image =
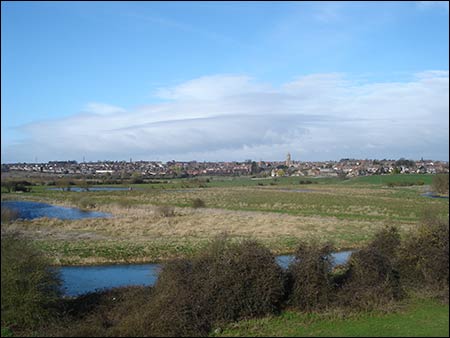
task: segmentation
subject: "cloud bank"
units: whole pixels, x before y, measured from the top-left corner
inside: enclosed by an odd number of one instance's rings
[[[306,75],[276,87],[244,75],[216,75],[197,78],[170,88],[161,88],[154,93],[162,102],[129,109],[103,103],[90,103],[78,114],[63,119],[29,124],[19,127],[24,139],[14,144],[2,142],[2,162],[33,161],[36,156],[40,161],[74,159],[79,161],[84,157],[88,160],[125,160],[131,157],[135,160],[242,160],[246,159],[281,160],[289,150],[296,160],[325,160],[345,157],[366,158],[428,158],[448,160],[449,128],[449,71],[427,71],[412,75],[408,82],[362,82],[340,73]]]

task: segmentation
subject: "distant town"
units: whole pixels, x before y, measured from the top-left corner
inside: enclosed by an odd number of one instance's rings
[[[51,175],[92,178],[102,176],[126,178],[132,177],[153,178],[181,178],[201,176],[236,176],[253,175],[260,177],[299,176],[318,177],[337,177],[348,178],[352,177],[395,173],[400,174],[432,174],[449,172],[449,162],[419,159],[421,160],[410,160],[402,158],[396,160],[388,159],[379,160],[371,159],[342,159],[338,161],[298,161],[291,159],[291,155],[287,153],[285,161],[256,161],[248,160],[241,162],[234,161],[226,162],[169,161],[165,163],[158,161],[111,161],[84,162],[70,161],[51,161],[47,163],[14,163],[1,165],[2,173],[11,172],[22,172],[31,176],[38,174],[43,175]]]

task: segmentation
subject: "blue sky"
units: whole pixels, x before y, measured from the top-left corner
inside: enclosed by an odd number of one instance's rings
[[[289,150],[295,160],[325,160],[346,157],[371,158],[428,158],[448,160],[448,113],[449,11],[448,2],[103,2],[4,2],[1,9],[1,158],[2,162],[65,160],[141,159],[146,160],[239,160],[250,159],[281,160]]]

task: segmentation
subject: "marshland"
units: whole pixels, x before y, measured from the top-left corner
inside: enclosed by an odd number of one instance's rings
[[[18,220],[2,226],[2,232],[17,232],[36,239],[39,247],[50,254],[54,265],[80,265],[89,264],[158,262],[177,257],[184,257],[198,250],[216,236],[224,233],[233,238],[253,238],[262,242],[276,254],[294,253],[298,238],[316,237],[332,241],[339,250],[357,248],[366,242],[378,230],[388,225],[397,225],[402,231],[410,229],[419,221],[425,211],[433,210],[437,215],[444,216],[448,213],[448,200],[427,198],[420,195],[431,189],[432,175],[399,175],[395,176],[364,177],[347,180],[331,179],[313,179],[315,184],[308,185],[308,191],[298,191],[302,186],[299,178],[288,177],[265,180],[263,187],[250,178],[221,178],[170,180],[165,183],[153,184],[123,185],[134,190],[94,191],[54,191],[44,184],[32,186],[29,193],[2,193],[2,201],[15,200],[42,202],[57,206],[82,208],[82,210],[108,213],[113,217],[66,220],[54,218],[40,218],[29,220]],[[389,187],[390,182],[400,182],[405,180],[413,185],[405,187]]]
[[[90,293],[72,298],[61,295],[61,279],[53,300],[44,306],[53,310],[47,319],[20,320],[9,314],[3,323],[5,333],[49,335],[221,335],[257,335],[314,334],[317,326],[322,330],[332,321],[336,325],[354,325],[356,332],[376,319],[395,317],[407,328],[410,318],[423,316],[422,310],[425,305],[440,318],[448,314],[448,273],[442,277],[442,268],[448,267],[448,198],[429,198],[425,193],[432,193],[437,175],[387,175],[347,179],[312,178],[306,190],[298,177],[280,177],[257,181],[250,177],[177,179],[157,183],[113,185],[113,189],[76,189],[65,191],[52,189],[41,180],[31,181],[27,192],[2,192],[2,267],[3,259],[4,242],[25,242],[41,255],[47,267],[111,265],[118,264],[157,263],[162,265],[155,286],[130,286]],[[79,208],[81,212],[101,212],[110,217],[67,219],[44,217],[24,219],[18,210],[3,207],[12,201],[37,202],[59,207]],[[353,254],[347,263],[334,267],[330,254],[351,249]],[[293,263],[284,271],[274,262],[278,255],[292,255]],[[176,300],[179,308],[195,306],[202,310],[183,315],[167,304]],[[429,333],[448,335],[444,320]],[[217,287],[231,293],[223,299]],[[306,326],[305,331],[293,329],[299,325]],[[86,184],[73,180],[73,187]],[[267,303],[254,303],[257,299],[266,299]],[[221,313],[224,308],[230,308],[231,313]],[[256,309],[242,312],[244,306]],[[135,311],[140,308],[146,308],[142,314]],[[162,324],[171,321],[171,327]]]

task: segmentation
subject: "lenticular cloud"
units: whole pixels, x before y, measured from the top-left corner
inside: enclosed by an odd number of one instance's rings
[[[282,158],[287,150],[298,156],[312,160],[335,159],[342,157],[372,158],[405,156],[415,158],[426,156],[438,159],[448,159],[449,71],[427,71],[412,75],[410,81],[398,82],[367,82],[355,81],[339,73],[306,75],[277,87],[243,75],[218,75],[201,77],[170,88],[160,88],[155,94],[162,102],[130,109],[102,103],[89,103],[80,113],[64,119],[34,123],[22,126],[23,140],[14,144],[2,145],[2,157],[9,162],[29,161],[36,156],[43,160],[62,159],[80,159],[84,156],[91,160],[120,160],[130,158],[148,160],[166,160],[174,158],[181,160],[239,160],[254,158],[268,160]]]

